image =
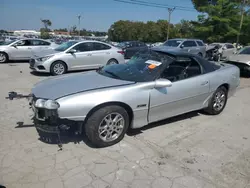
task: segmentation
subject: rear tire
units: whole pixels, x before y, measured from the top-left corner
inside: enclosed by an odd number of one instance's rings
[[[114,105],[110,106],[108,106],[101,108],[97,110],[92,114],[90,116],[87,120],[86,124],[85,125],[85,131],[86,135],[93,145],[97,147],[105,147],[113,145],[121,141],[124,137],[125,133],[126,133],[129,126],[129,116],[126,110],[120,106]]]
[[[7,54],[4,52],[0,52],[0,63],[4,63],[8,62],[9,59],[8,54]]]
[[[206,112],[211,115],[217,115],[221,113],[224,109],[226,105],[227,101],[228,91],[224,86],[221,86],[215,91],[211,99],[210,99],[208,107],[205,109],[203,110]]]
[[[110,59],[107,63],[107,65],[119,64],[117,60],[115,59]]]
[[[52,63],[50,70],[50,72],[53,76],[60,75],[61,75],[67,72],[67,67],[65,63],[61,61],[54,61],[56,62]]]

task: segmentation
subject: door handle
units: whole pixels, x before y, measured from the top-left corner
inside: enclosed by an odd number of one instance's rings
[[[188,49],[188,53],[189,52],[192,50]]]
[[[92,56],[92,54],[87,54],[87,56]]]
[[[201,85],[206,85],[210,82],[207,81],[204,81],[204,83],[203,81]]]
[[[29,46],[28,49],[31,49]]]
[[[108,54],[110,54],[110,52],[105,53]]]

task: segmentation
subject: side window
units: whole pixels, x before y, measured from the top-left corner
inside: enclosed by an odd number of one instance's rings
[[[100,43],[95,42],[94,44],[93,42],[93,50],[106,50],[111,49],[111,47],[107,45]]]
[[[184,58],[186,59],[180,59],[175,61],[168,66],[163,72],[161,77],[169,80],[172,82],[178,81],[200,75],[201,73],[201,68],[199,64],[194,60],[189,58]]]
[[[227,49],[231,49],[235,47],[234,46],[230,44],[226,44]]]
[[[85,42],[87,43],[81,43],[74,47],[74,49],[78,52],[83,52],[92,51],[93,49],[93,43],[89,42]]]
[[[196,47],[197,46],[195,42],[193,41],[184,41],[182,45],[184,46],[182,47]]]
[[[205,46],[203,42],[201,41],[196,41],[199,46]]]
[[[15,44],[18,46],[31,46],[31,44],[30,40],[22,40],[18,42]]]

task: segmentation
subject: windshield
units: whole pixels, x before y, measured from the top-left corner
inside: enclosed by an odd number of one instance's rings
[[[0,45],[8,45],[13,43],[17,40],[12,40],[10,41],[6,41],[0,42]]]
[[[146,82],[155,80],[160,74],[162,70],[164,70],[173,60],[167,54],[153,50],[145,50],[139,52],[130,59],[127,63],[123,64],[117,64],[106,66],[99,70],[98,71],[99,74],[109,77],[122,80],[138,82]]]
[[[66,42],[60,45],[56,48],[55,47],[55,51],[61,51],[61,52],[66,50],[70,47],[79,42],[75,41],[68,41],[70,42]]]
[[[238,54],[241,54],[244,55],[242,54],[246,55],[250,55],[250,47],[246,47],[244,48],[240,50],[239,50]]]
[[[123,48],[130,44],[129,42],[122,42],[118,44],[117,43],[117,47]]]
[[[169,40],[167,41],[163,44],[164,46],[177,47],[181,44],[179,43],[182,43],[182,40]]]

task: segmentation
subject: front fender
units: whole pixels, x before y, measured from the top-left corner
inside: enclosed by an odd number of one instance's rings
[[[113,88],[102,89],[98,89],[93,91],[83,92],[63,97],[57,100],[60,105],[58,112],[60,118],[65,118],[70,120],[79,121],[84,121],[87,116],[91,110],[98,106],[103,104],[114,103],[119,103],[123,104],[131,109],[133,117],[132,127],[137,128],[147,124],[147,120],[149,104],[149,93],[150,89],[147,87],[142,87],[141,84],[137,85],[138,84],[133,84],[133,85],[117,87]],[[137,97],[139,93],[140,97]]]

